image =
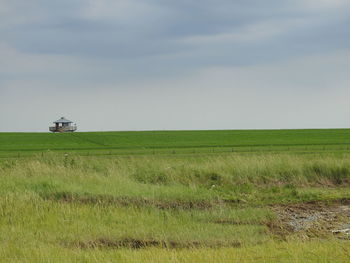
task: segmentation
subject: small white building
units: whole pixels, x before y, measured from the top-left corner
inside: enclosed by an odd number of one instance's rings
[[[73,132],[77,130],[77,128],[76,124],[73,124],[73,122],[69,120],[65,119],[65,117],[61,117],[60,119],[54,122],[55,126],[49,127],[49,131],[54,132]]]

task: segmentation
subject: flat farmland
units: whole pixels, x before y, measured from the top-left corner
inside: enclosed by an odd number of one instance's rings
[[[118,132],[85,132],[60,134],[42,133],[0,133],[0,156],[4,157],[8,156],[29,155],[36,153],[42,153],[48,151],[69,151],[84,154],[98,155],[99,154],[120,154],[124,155],[135,154],[188,154],[203,153],[201,154],[232,152],[254,152],[283,151],[310,152],[337,151],[341,152],[350,150],[350,129],[323,129],[318,130],[227,130],[205,131],[160,131]]]

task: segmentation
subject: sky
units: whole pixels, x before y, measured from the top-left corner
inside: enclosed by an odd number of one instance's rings
[[[0,132],[46,132],[53,121],[63,116],[77,123],[79,131],[146,130],[222,129],[286,129],[309,128],[350,128],[350,15],[350,0],[176,0],[62,0],[58,1],[36,0],[0,0]]]

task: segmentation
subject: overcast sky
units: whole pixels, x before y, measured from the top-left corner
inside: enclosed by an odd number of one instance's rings
[[[124,0],[62,0],[58,1],[36,0],[0,0],[0,131],[47,131],[50,124],[62,116],[77,122],[80,131],[117,130],[208,129],[333,128],[350,127],[350,0],[342,0]]]

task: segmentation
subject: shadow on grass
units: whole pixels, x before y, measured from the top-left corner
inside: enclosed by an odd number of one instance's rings
[[[68,244],[68,247],[72,248],[85,249],[119,249],[117,248],[140,249],[154,247],[171,249],[188,248],[210,248],[233,247],[240,247],[242,246],[241,242],[236,241],[224,242],[216,241],[218,242],[213,242],[187,241],[168,241],[152,239],[139,239],[129,238],[115,239],[115,240],[107,238],[97,238],[99,239],[84,241],[75,241]]]
[[[117,197],[109,195],[95,195],[87,193],[81,194],[63,191],[58,192],[44,193],[40,193],[40,196],[44,199],[64,202],[71,203],[92,204],[109,205],[128,206],[139,207],[152,206],[161,209],[195,209],[204,210],[212,208],[219,205],[224,205],[218,201],[196,200],[187,201],[185,200],[158,200],[150,199],[139,197],[133,197],[123,196]]]

